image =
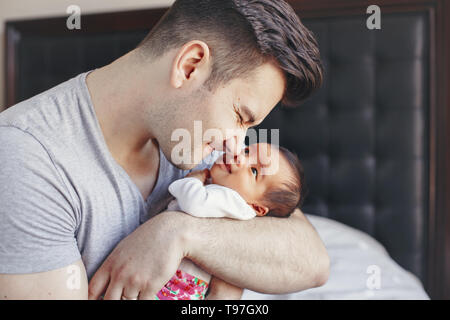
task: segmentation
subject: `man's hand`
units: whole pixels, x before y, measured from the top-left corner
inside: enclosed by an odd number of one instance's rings
[[[175,273],[182,259],[185,255],[183,246],[184,242],[183,235],[183,218],[185,214],[178,212],[166,212],[149,220],[120,242],[91,279],[89,286],[89,299],[97,299],[105,292],[104,299],[110,300],[127,299],[131,300],[136,299],[144,300],[153,299],[159,291]]]
[[[185,176],[187,177],[185,178],[189,177],[196,178],[200,180],[204,185],[206,181],[210,176],[210,172],[209,169],[205,169],[203,170],[197,171],[193,171]]]
[[[327,281],[329,272],[329,258],[321,239],[301,211],[297,209],[289,218],[284,219],[269,217],[257,218],[246,221],[236,221],[229,219],[198,219],[180,212],[166,212],[151,219],[123,240],[119,244],[92,278],[89,287],[89,299],[97,299],[106,290],[105,299],[119,299],[123,296],[127,299],[153,299],[158,292],[175,273],[183,257],[190,259],[205,271],[240,287],[263,293],[286,293],[299,291],[322,285]]]

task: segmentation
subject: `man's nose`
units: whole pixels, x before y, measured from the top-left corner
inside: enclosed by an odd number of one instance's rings
[[[238,154],[239,151],[240,153],[240,149],[238,152],[237,147],[236,138],[234,137],[228,139],[223,142],[223,151],[229,156],[233,157]]]
[[[243,134],[236,135],[231,137],[228,139],[224,140],[223,145],[223,151],[228,154],[233,155],[238,155],[242,152],[242,148],[244,147],[245,136],[245,132],[243,132]]]

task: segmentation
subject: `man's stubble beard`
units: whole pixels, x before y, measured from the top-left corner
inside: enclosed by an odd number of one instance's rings
[[[166,115],[164,124],[161,128],[162,135],[157,138],[160,148],[164,155],[170,163],[179,169],[184,170],[189,170],[194,168],[202,161],[203,151],[203,131],[202,134],[201,145],[195,145],[196,139],[194,139],[194,121],[202,121],[201,116],[208,108],[208,102],[211,97],[211,93],[204,86],[189,96],[182,97],[178,97],[172,100],[167,101],[165,104],[167,110],[173,110],[173,115]],[[182,141],[171,141],[172,133],[177,129],[186,129],[190,134],[190,161],[187,163],[176,163],[172,158],[172,149]],[[196,164],[194,160],[198,160]]]

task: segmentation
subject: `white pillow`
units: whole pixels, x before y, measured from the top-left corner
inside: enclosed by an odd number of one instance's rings
[[[262,294],[245,289],[242,299],[270,300],[275,299],[406,299],[429,299],[421,283],[416,276],[400,267],[388,254],[384,247],[374,239],[365,233],[333,220],[313,215],[305,215],[316,229],[327,249],[331,262],[329,280],[324,286],[290,294],[274,295]]]

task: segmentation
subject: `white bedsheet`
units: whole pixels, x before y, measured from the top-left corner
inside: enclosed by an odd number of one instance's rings
[[[315,228],[324,242],[330,257],[331,263],[329,280],[324,286],[290,294],[276,295],[262,294],[245,289],[243,295],[242,300],[255,299],[267,300],[284,299],[340,299],[364,299],[429,299],[421,283],[416,276],[400,267],[388,254],[382,245],[365,233],[330,219],[310,215],[306,215]]]

